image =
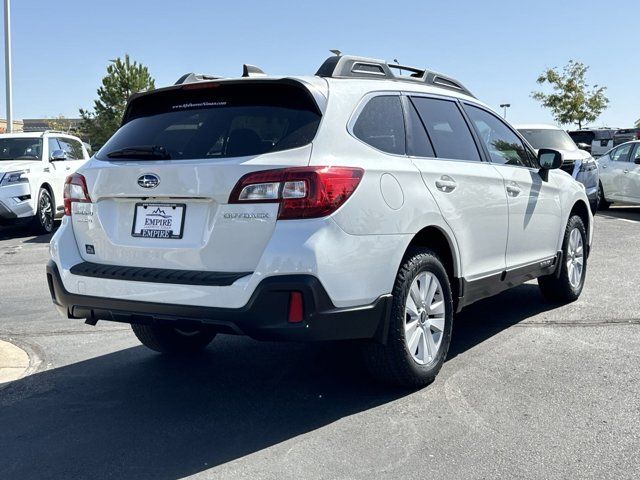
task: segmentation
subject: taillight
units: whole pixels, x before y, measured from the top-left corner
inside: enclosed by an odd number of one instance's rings
[[[70,216],[71,214],[71,204],[74,202],[90,203],[91,201],[88,192],[85,177],[80,174],[76,173],[67,177],[65,182],[63,195],[64,199],[64,214]]]
[[[266,170],[247,174],[240,179],[231,193],[229,203],[235,204],[248,203],[281,203],[277,219],[294,219],[315,218],[329,215],[335,211],[352,195],[359,183],[364,173],[363,169],[350,167],[316,166],[312,167],[297,167],[273,170]]]
[[[302,292],[294,291],[290,292],[289,299],[288,322],[291,323],[298,323],[302,322],[304,317],[303,301]]]
[[[640,131],[637,131],[636,134],[636,139],[640,139]]]

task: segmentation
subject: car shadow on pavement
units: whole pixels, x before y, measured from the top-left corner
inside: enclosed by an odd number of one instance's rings
[[[16,225],[0,226],[0,240],[23,239],[23,243],[49,243],[54,233],[43,235],[34,235],[32,227],[27,224],[18,224]],[[57,223],[53,225],[57,228]]]
[[[369,380],[351,344],[306,344],[263,343],[240,337],[220,337],[202,355],[192,358],[166,358],[141,347],[132,347],[26,377],[0,391],[0,478],[92,478],[178,479],[232,461],[285,441],[295,445],[299,436],[349,416],[393,401],[411,393],[377,386]],[[531,285],[524,285],[491,300],[477,303],[460,316],[456,324],[451,350],[452,358],[501,331],[549,307]]]
[[[620,207],[614,206],[609,209],[604,211],[599,211],[596,215],[601,216],[608,218],[615,218],[632,221],[640,222],[640,207],[636,207],[630,206]]]

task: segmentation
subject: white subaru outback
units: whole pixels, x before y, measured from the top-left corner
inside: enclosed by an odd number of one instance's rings
[[[0,223],[10,223],[28,218],[39,233],[48,233],[53,230],[54,218],[63,215],[63,188],[66,177],[77,170],[89,157],[86,149],[79,138],[59,132],[47,131],[43,132],[0,134]]]
[[[120,129],[86,165],[66,180],[64,222],[52,240],[47,275],[52,299],[66,318],[129,322],[142,344],[164,353],[189,353],[203,349],[218,333],[247,335],[259,339],[301,340],[357,340],[374,377],[405,386],[422,386],[433,380],[445,360],[450,341],[454,313],[471,303],[536,278],[545,297],[556,302],[573,302],[582,292],[592,234],[592,218],[583,186],[561,169],[562,153],[541,148],[536,157],[526,140],[455,80],[433,72],[360,57],[337,56],[327,59],[315,76],[278,78],[254,75],[256,68],[245,68],[245,78],[221,79],[186,76],[174,86],[136,95],[130,100]],[[393,75],[391,68],[405,69],[409,75]]]

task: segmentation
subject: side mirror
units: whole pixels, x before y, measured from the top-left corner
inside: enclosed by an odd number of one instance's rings
[[[589,152],[591,151],[591,147],[589,144],[585,143],[578,143],[577,146],[579,149],[584,150]]]
[[[538,162],[541,169],[546,170],[558,169],[562,166],[563,160],[562,153],[556,150],[550,149],[538,149]]]
[[[640,157],[634,159],[634,163],[640,165]]]
[[[63,150],[54,150],[51,155],[50,157],[50,161],[52,162],[59,161],[63,161],[67,159],[67,153]]]
[[[556,150],[550,149],[538,149],[538,162],[540,166],[540,176],[544,181],[548,181],[548,174],[549,170],[561,168],[563,162],[563,158],[562,153]]]

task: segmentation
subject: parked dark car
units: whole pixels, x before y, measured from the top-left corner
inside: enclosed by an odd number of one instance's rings
[[[616,131],[614,135],[613,144],[615,146],[619,145],[626,142],[640,139],[640,128],[632,128],[628,129],[621,129]]]
[[[616,129],[608,128],[584,128],[579,130],[569,131],[568,133],[579,148],[580,148],[591,153],[594,158],[603,155],[613,147],[613,139]]]

